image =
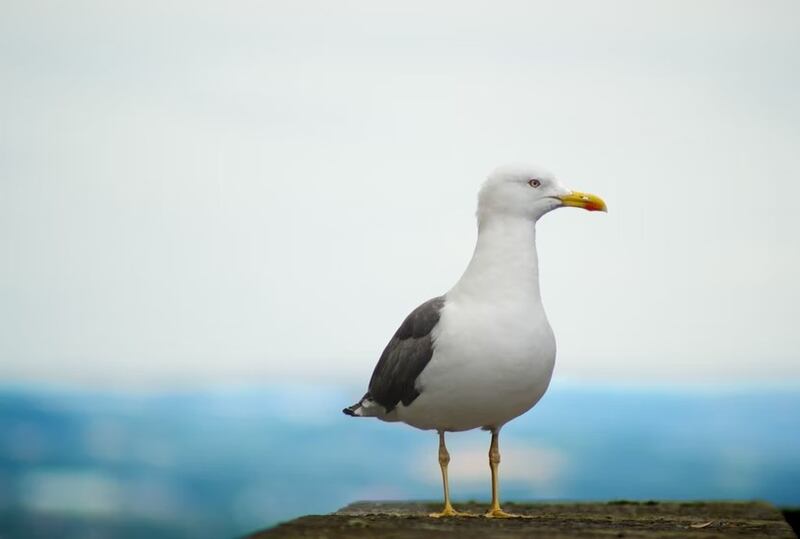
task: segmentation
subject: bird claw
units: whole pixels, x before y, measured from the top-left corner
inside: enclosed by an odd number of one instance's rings
[[[525,516],[523,515],[508,513],[499,508],[495,508],[488,511],[483,517],[490,518],[525,518]]]
[[[450,506],[446,506],[441,512],[435,513],[431,513],[428,515],[432,518],[457,517],[472,517],[477,516],[470,513],[463,512],[457,511]]]

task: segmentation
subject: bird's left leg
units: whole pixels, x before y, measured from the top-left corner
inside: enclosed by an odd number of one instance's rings
[[[499,471],[500,456],[499,447],[499,429],[492,429],[491,443],[489,453],[489,462],[491,471],[492,491],[492,500],[490,510],[484,515],[489,518],[508,518],[521,517],[521,515],[507,513],[501,509],[499,501],[499,479],[498,475]]]
[[[438,513],[431,513],[430,516],[436,518],[458,516],[473,516],[468,513],[457,512],[451,505],[449,490],[448,472],[447,469],[450,459],[445,443],[445,436],[444,431],[439,431],[439,451],[438,453],[443,482],[444,494],[444,507],[442,511]]]

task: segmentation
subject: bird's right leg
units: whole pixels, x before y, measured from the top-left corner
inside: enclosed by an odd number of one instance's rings
[[[457,512],[451,505],[449,490],[448,473],[447,468],[450,461],[450,457],[445,444],[445,435],[444,431],[439,431],[439,447],[438,456],[442,475],[444,494],[444,507],[442,511],[438,513],[431,513],[430,516],[435,518],[461,516],[474,516],[467,513]]]
[[[490,510],[484,515],[489,518],[525,518],[521,515],[507,513],[501,509],[499,501],[499,495],[498,490],[499,480],[498,475],[500,459],[499,442],[499,429],[492,429],[491,442],[490,449],[488,454],[491,472],[492,492],[492,498]]]

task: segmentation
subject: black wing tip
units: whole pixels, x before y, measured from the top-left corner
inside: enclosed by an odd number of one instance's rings
[[[364,401],[371,398],[369,390],[358,402],[350,406],[343,409],[342,412],[346,415],[353,417],[361,417],[355,412],[363,405]]]

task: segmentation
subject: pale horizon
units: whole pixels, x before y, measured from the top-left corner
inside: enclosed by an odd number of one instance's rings
[[[323,2],[197,3],[177,1],[123,7],[88,1],[76,4],[8,2],[0,19],[0,119],[0,384],[30,383],[122,386],[327,382],[365,386],[383,347],[411,308],[448,290],[460,276],[474,248],[476,190],[492,168],[510,161],[531,161],[552,170],[568,187],[601,195],[610,207],[607,215],[562,208],[543,218],[537,229],[542,295],[559,347],[555,377],[580,383],[789,384],[800,382],[800,239],[800,159],[800,4],[793,2],[551,3],[408,3],[384,8],[367,1],[334,6]]]

